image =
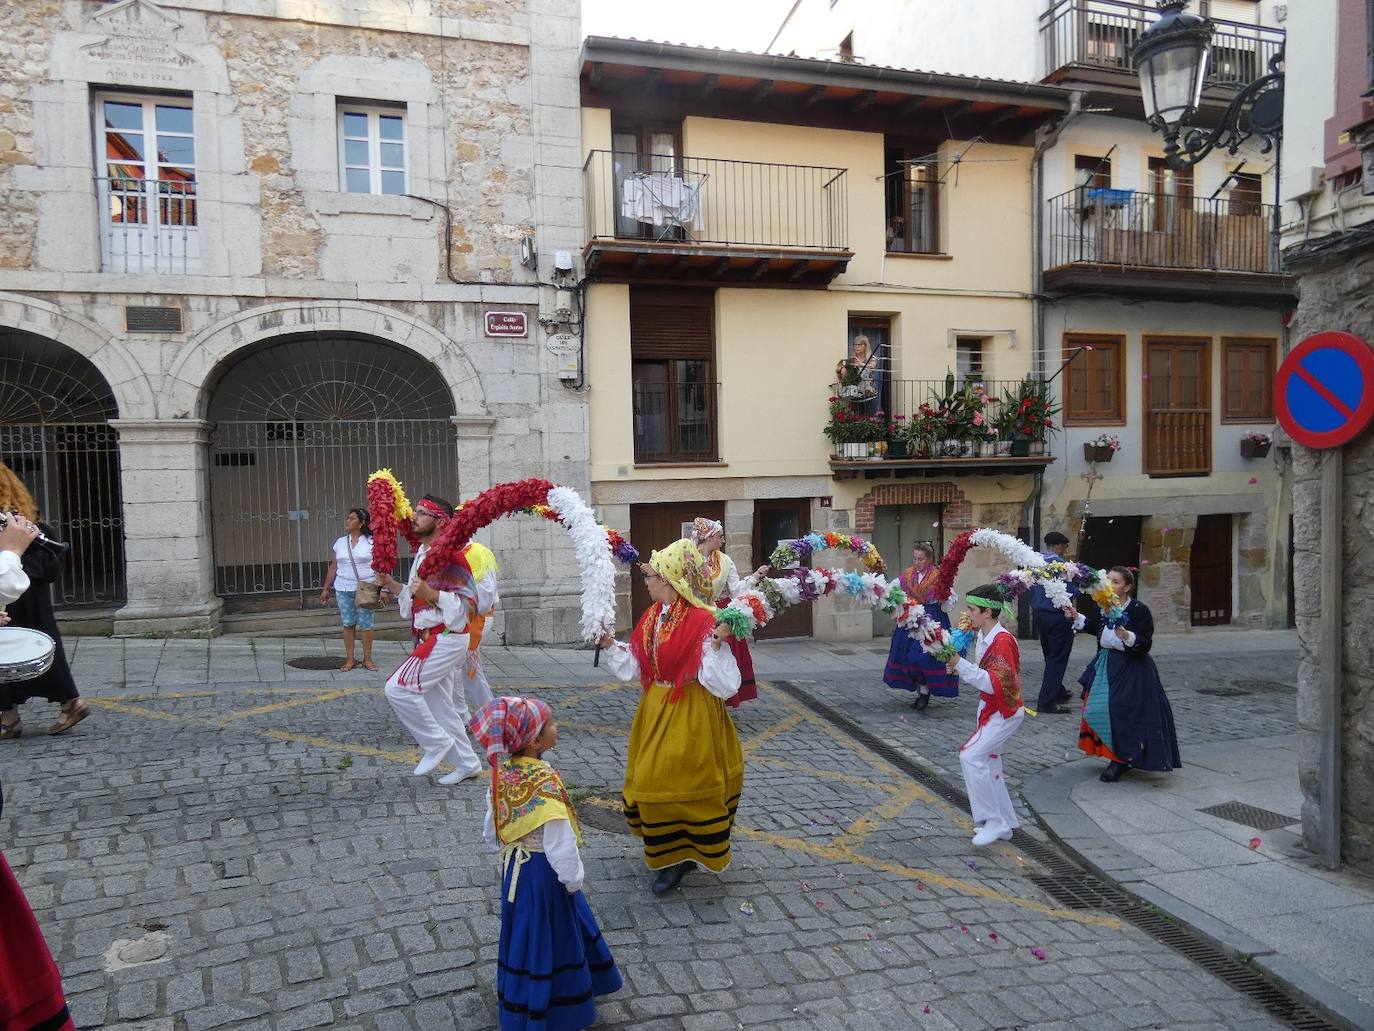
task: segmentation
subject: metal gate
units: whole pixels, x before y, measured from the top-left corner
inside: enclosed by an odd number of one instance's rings
[[[72,544],[62,575],[53,589],[53,603],[58,608],[116,605],[125,599],[125,564],[120,473],[117,434],[108,424],[118,414],[113,395],[103,376],[88,359],[63,345],[32,333],[0,329],[0,460],[12,468],[34,497],[41,519],[52,527],[54,537]]]
[[[391,467],[413,496],[434,493],[457,500],[458,466],[451,394],[435,368],[411,353],[370,338],[320,334],[285,338],[249,354],[229,368],[212,394],[208,415],[212,422],[210,480],[213,544],[217,593],[226,597],[296,596],[300,604],[319,591],[348,509],[366,506],[366,477],[379,467]]]
[[[366,477],[379,466],[393,467],[411,492],[455,496],[458,480],[457,457],[453,426],[445,419],[380,421],[257,421],[217,423],[212,437],[211,488],[217,593],[223,596],[298,594],[302,600],[320,590],[335,540],[344,533],[343,520],[350,507],[366,507]]]

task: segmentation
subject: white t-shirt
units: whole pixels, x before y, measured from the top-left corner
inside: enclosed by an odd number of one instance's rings
[[[333,549],[336,561],[336,574],[333,586],[336,591],[357,591],[358,581],[354,574],[353,564],[356,563],[358,573],[366,582],[375,579],[375,574],[371,568],[372,558],[372,539],[366,535],[360,535],[357,544],[352,547],[352,563],[350,559],[350,538],[347,534],[334,541]]]

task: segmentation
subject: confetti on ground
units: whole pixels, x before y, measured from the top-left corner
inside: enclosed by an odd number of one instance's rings
[[[929,1005],[925,1005],[923,1008],[923,1014],[931,1014],[931,1009]]]
[[[998,941],[999,937],[996,932],[989,932],[989,939],[994,942]]]
[[[1248,481],[1249,485],[1256,485],[1260,482],[1257,477],[1251,476]]]
[[[1031,954],[1037,959],[1043,961],[1046,959],[1046,951],[1042,948],[1037,946],[1030,949]]]
[[[740,912],[746,915],[755,915],[755,908],[752,902],[746,900],[740,903]]]
[[[1261,843],[1261,837],[1254,837],[1249,840],[1248,847],[1252,850],[1257,850]]]
[[[804,893],[810,893],[811,889],[807,882],[803,880],[799,882],[800,890]]]

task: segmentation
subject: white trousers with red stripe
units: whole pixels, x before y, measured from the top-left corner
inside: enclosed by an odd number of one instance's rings
[[[462,664],[467,652],[467,634],[441,634],[435,641],[433,649],[420,666],[418,684],[412,683],[415,678],[413,667],[408,673],[406,685],[400,682],[404,663],[387,679],[384,694],[401,723],[411,734],[427,758],[448,759],[458,770],[475,770],[483,768],[469,740],[465,726],[469,713],[464,693]]]
[[[1008,718],[995,712],[986,724],[978,728],[961,747],[960,760],[974,824],[983,824],[1000,832],[1013,830],[1019,825],[1003,775],[1002,747],[1024,720],[1024,708]]]

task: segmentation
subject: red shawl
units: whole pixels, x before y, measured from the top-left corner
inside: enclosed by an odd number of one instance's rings
[[[984,694],[977,721],[980,726],[986,723],[994,713],[1001,713],[1005,719],[1013,716],[1022,706],[1021,686],[1019,677],[1020,659],[1019,646],[1014,635],[1004,630],[996,635],[979,662],[979,666],[989,674],[993,690],[991,694]]]
[[[935,589],[938,585],[939,577],[939,568],[933,565],[927,567],[924,573],[918,577],[914,565],[903,570],[900,579],[901,585],[911,600],[919,604],[925,605],[942,603],[945,599],[935,597]]]
[[[642,615],[630,638],[629,647],[639,664],[643,687],[646,691],[655,681],[673,684],[668,702],[676,702],[681,696],[683,685],[697,678],[700,668],[702,643],[715,625],[714,611],[695,607],[680,599],[670,605],[668,618],[660,632],[657,623],[662,604],[655,603]]]
[[[0,853],[0,1029],[7,1031],[25,1031],[40,1027],[54,1031],[71,1031],[74,1025],[67,1011],[60,977],[39,926],[18,883],[5,860]]]

